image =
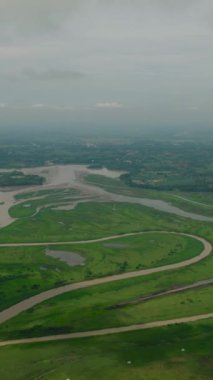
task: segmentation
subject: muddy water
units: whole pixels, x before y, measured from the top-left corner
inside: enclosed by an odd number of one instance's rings
[[[62,261],[66,262],[68,265],[72,266],[76,266],[84,264],[85,260],[85,258],[80,255],[80,254],[72,252],[64,251],[56,251],[47,249],[45,252],[45,254],[51,257],[59,259]]]
[[[123,172],[109,170],[105,168],[101,169],[90,169],[86,167],[88,166],[82,165],[59,165],[57,166],[49,166],[45,167],[27,168],[21,170],[26,174],[33,174],[43,176],[46,180],[46,185],[58,186],[59,185],[75,185],[77,180],[80,174],[96,174],[103,175],[110,178],[118,178]]]
[[[160,200],[156,200],[145,198],[132,197],[128,196],[110,193],[96,186],[83,183],[82,178],[83,174],[89,174],[87,173],[104,175],[104,176],[112,178],[117,178],[124,172],[112,171],[105,168],[96,170],[97,169],[89,169],[85,166],[81,165],[60,165],[62,166],[57,166],[29,169],[24,169],[25,174],[32,173],[32,169],[34,174],[44,175],[48,184],[57,186],[62,184],[69,185],[84,191],[89,194],[93,196],[97,196],[102,197],[105,201],[109,200],[119,202],[136,203],[162,211],[169,213],[175,214],[183,217],[201,221],[213,222],[213,217],[209,217],[197,214],[184,211],[179,208],[172,205],[164,201]]]
[[[14,190],[0,190],[0,228],[4,227],[12,223],[15,219],[9,216],[8,210],[14,205],[23,202],[21,201],[15,201],[15,195],[32,191],[45,190],[51,189],[58,188],[70,187],[77,188],[87,194],[87,189],[82,188],[81,184],[79,184],[77,179],[80,175],[91,173],[101,174],[107,176],[111,178],[117,178],[123,173],[116,171],[112,171],[105,168],[97,170],[89,169],[84,165],[61,165],[57,166],[38,167],[32,168],[25,168],[21,170],[24,174],[33,174],[43,176],[45,179],[45,184],[41,185],[21,188]],[[94,194],[96,197],[98,194],[98,187]],[[91,194],[91,188],[88,193]],[[93,188],[92,193],[93,195]]]
[[[0,228],[1,228],[10,224],[14,221],[14,219],[10,217],[8,211],[10,207],[12,207],[15,203],[14,197],[15,193],[16,192],[6,192],[0,191]]]
[[[213,222],[213,217],[209,217],[193,213],[187,212],[164,201],[156,199],[152,199],[126,196],[126,195],[113,194],[93,185],[85,184],[82,179],[84,175],[89,173],[94,174],[100,174],[110,178],[118,178],[123,172],[112,171],[105,168],[96,170],[97,169],[89,169],[84,165],[60,165],[56,166],[30,168],[25,168],[21,170],[26,174],[36,174],[44,177],[46,181],[44,185],[31,187],[12,191],[0,191],[0,202],[4,202],[0,206],[0,228],[8,225],[14,221],[9,215],[8,212],[9,208],[15,204],[14,197],[16,194],[36,190],[70,187],[78,189],[85,197],[91,196],[96,198],[96,200],[138,204],[156,209],[157,210],[200,221]]]
[[[139,198],[127,196],[113,194],[113,200],[117,202],[137,203],[138,204],[153,208],[157,210],[162,211],[186,218],[190,218],[191,219],[200,221],[213,222],[213,217],[209,217],[185,211],[166,202],[161,200],[156,200],[144,198]]]

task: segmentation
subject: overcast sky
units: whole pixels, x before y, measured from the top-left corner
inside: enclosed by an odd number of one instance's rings
[[[47,0],[0,0],[0,127],[4,128],[10,125],[40,126],[51,125],[62,127],[64,125],[98,125],[102,127],[125,126],[141,128],[152,126],[157,127],[211,127],[213,118],[213,0]]]

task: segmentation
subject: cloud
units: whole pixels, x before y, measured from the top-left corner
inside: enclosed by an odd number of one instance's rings
[[[119,109],[124,108],[124,105],[120,103],[116,102],[99,102],[97,103],[96,103],[95,107],[99,109]]]
[[[35,103],[30,105],[28,104],[12,104],[0,103],[0,109],[4,109],[10,111],[16,110],[31,111],[29,110],[35,111],[39,111],[37,112],[44,111],[52,110],[61,111],[71,111],[75,110],[75,108],[71,106],[62,105],[58,105],[39,103]]]
[[[80,79],[84,77],[84,74],[80,72],[72,70],[49,69],[47,70],[40,71],[33,69],[26,69],[23,71],[23,75],[28,79],[33,80],[49,81],[56,80],[71,80]]]
[[[33,104],[32,107],[32,108],[39,109],[43,108],[46,106],[44,104],[40,103],[35,103],[37,104]]]
[[[34,104],[30,106],[26,107],[29,109],[34,109],[41,110],[39,109],[48,110],[65,111],[71,111],[75,109],[71,106],[55,105],[48,105],[37,103],[39,104]]]
[[[57,29],[63,21],[63,19],[77,10],[79,6],[78,2],[81,3],[81,0],[44,0],[1,0],[0,5],[0,18],[1,24],[8,33],[9,34],[13,31],[23,33],[27,30],[30,35],[35,34],[45,34]]]
[[[77,17],[83,15],[86,22],[85,16],[88,15],[89,19],[93,13],[95,22],[95,16],[97,12],[110,12],[119,11],[121,17],[126,10],[138,10],[144,12],[170,13],[183,12],[188,9],[193,9],[201,6],[201,0],[59,0],[2,0],[0,2],[0,24],[9,39],[12,33],[19,33],[27,38],[26,31],[30,36],[35,35],[47,35],[56,32],[63,27],[66,20],[70,23]],[[211,6],[212,0],[202,0],[202,8],[206,8],[206,12],[209,16],[208,8]]]
[[[90,125],[97,119],[110,124],[121,117],[121,127],[127,119],[126,114],[132,114],[129,123],[164,125],[168,120],[171,125],[197,122],[204,119],[204,110],[206,122],[212,123],[213,79],[212,63],[213,59],[212,42],[213,34],[212,19],[213,0],[54,0],[0,0],[0,85],[3,96],[1,108],[1,125],[6,121],[6,117],[21,125],[19,117],[25,113],[44,121],[46,114],[54,124],[56,114],[62,126],[65,119],[72,120],[76,115]]]
[[[64,82],[81,79],[85,77],[85,74],[79,71],[72,70],[68,69],[67,70],[61,69],[54,69],[40,70],[30,69],[26,68],[19,72],[14,71],[6,72],[3,74],[0,73],[0,77],[2,77],[11,81],[14,81],[21,80],[25,79],[33,81],[48,81],[53,82],[64,81]]]
[[[200,108],[194,105],[191,106],[190,107],[189,105],[188,110],[193,111],[198,111],[199,109]]]
[[[94,107],[88,107],[84,106],[80,107],[76,107],[69,105],[46,104],[44,103],[22,104],[12,104],[0,103],[0,108],[4,109],[13,110],[37,110],[38,112],[44,110],[69,111],[76,111],[85,112],[94,110]],[[95,108],[98,109],[120,109],[124,108],[124,105],[120,103],[116,102],[99,102],[101,103],[96,103]]]

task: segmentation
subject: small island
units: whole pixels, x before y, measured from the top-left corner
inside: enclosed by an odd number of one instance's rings
[[[41,185],[43,184],[45,180],[43,177],[36,175],[26,175],[20,171],[16,170],[12,170],[14,171],[8,171],[0,172],[0,187],[9,187],[26,186],[37,185]]]

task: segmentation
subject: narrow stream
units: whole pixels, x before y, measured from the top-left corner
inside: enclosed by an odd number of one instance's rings
[[[128,196],[111,193],[97,186],[84,183],[82,178],[86,174],[96,174],[103,175],[110,178],[118,178],[123,173],[121,172],[109,170],[105,168],[96,170],[94,169],[89,169],[84,165],[58,165],[60,166],[55,166],[31,168],[26,168],[22,170],[25,174],[36,174],[45,177],[46,181],[45,185],[31,187],[12,191],[0,191],[0,227],[4,227],[12,223],[14,219],[9,216],[8,210],[16,203],[14,199],[15,195],[18,194],[31,191],[58,188],[75,188],[84,193],[85,197],[91,196],[103,201],[110,201],[126,203],[138,204],[182,217],[200,221],[213,222],[213,217],[207,216],[185,211],[163,200]]]

